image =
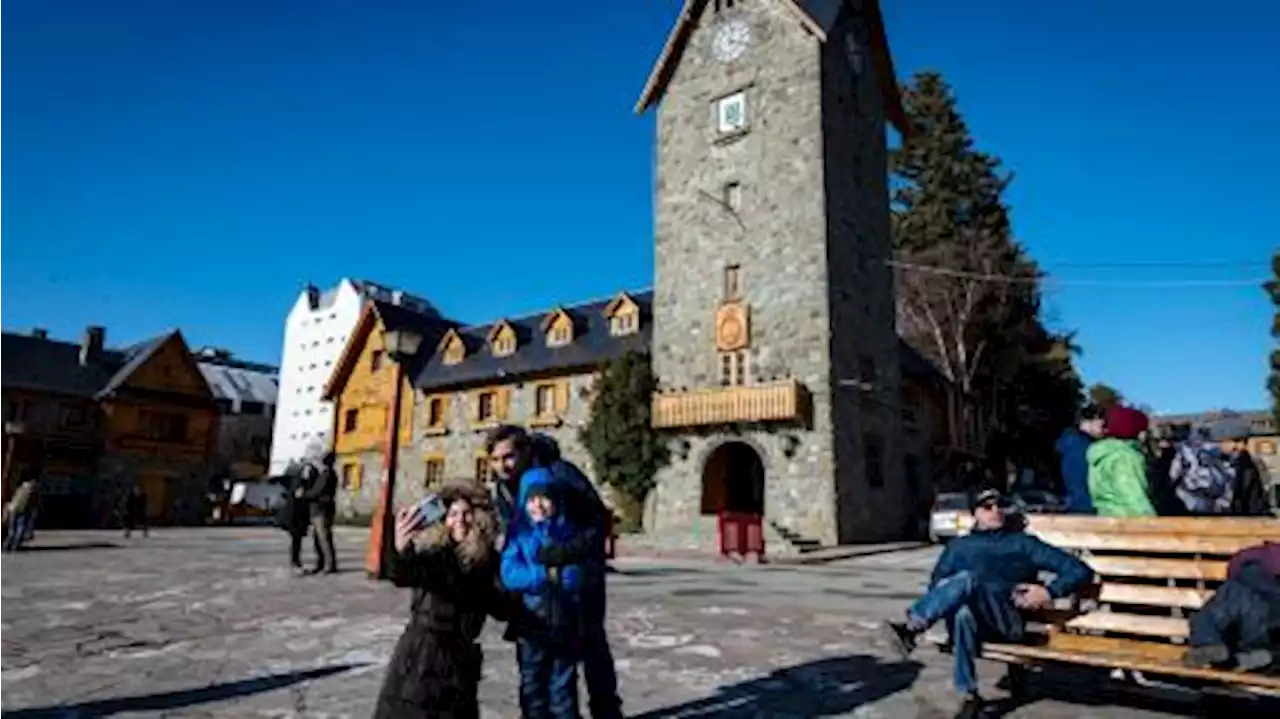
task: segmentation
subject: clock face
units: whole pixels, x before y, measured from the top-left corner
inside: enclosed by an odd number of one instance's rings
[[[713,51],[716,58],[722,62],[731,62],[741,57],[747,49],[751,41],[751,28],[744,20],[735,20],[723,24],[716,33],[713,42]]]

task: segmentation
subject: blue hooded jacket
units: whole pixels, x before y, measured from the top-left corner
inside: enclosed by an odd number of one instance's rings
[[[1060,470],[1067,500],[1067,512],[1075,514],[1094,514],[1095,510],[1092,503],[1088,481],[1088,465],[1086,454],[1092,440],[1077,428],[1071,427],[1065,430],[1055,444],[1055,449],[1060,456]]]
[[[529,489],[536,483],[554,486],[547,482],[526,483],[522,481],[520,505],[516,507],[515,516],[519,519],[511,525],[513,531],[509,535],[501,558],[500,577],[503,588],[520,594],[525,606],[544,623],[545,629],[554,637],[572,636],[579,620],[583,577],[582,567],[569,565],[558,568],[556,581],[552,581],[548,567],[538,561],[538,550],[545,546],[554,546],[570,541],[575,537],[576,531],[561,511],[551,518],[535,523],[525,515],[524,505]]]

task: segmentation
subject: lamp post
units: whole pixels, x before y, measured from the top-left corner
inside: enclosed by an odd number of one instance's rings
[[[2,489],[4,502],[9,499],[11,492],[13,464],[18,440],[26,431],[25,423],[19,421],[8,421],[3,424],[5,441],[3,467],[3,485]]]
[[[383,337],[386,355],[392,362],[392,380],[389,388],[390,402],[388,410],[387,432],[384,439],[382,480],[379,501],[375,507],[365,562],[366,573],[372,578],[381,579],[385,577],[386,548],[390,545],[394,519],[394,488],[398,456],[398,438],[400,423],[400,406],[403,399],[403,386],[405,378],[405,364],[417,354],[423,338],[421,334],[409,329],[385,330]]]

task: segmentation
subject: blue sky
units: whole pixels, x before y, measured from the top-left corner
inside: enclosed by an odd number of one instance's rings
[[[193,344],[219,344],[253,360],[277,360],[283,316],[305,281],[330,284],[342,276],[365,277],[421,293],[462,321],[481,321],[651,284],[651,118],[632,115],[633,102],[678,10],[679,0],[530,2],[66,0],[7,4],[2,80],[9,99],[4,128],[3,324],[7,330],[44,326],[58,337],[77,337],[85,324],[105,324],[112,344],[136,340],[166,327],[181,327]],[[1256,287],[1133,288],[1080,283],[1228,280],[1263,276],[1276,240],[1272,218],[1280,144],[1275,141],[1280,55],[1273,46],[1280,4],[1248,0],[1199,1],[1035,3],[1006,0],[882,0],[898,74],[936,67],[953,83],[980,147],[1000,155],[1017,177],[1009,196],[1017,233],[1061,283],[1050,291],[1049,315],[1059,327],[1079,330],[1081,371],[1163,411],[1262,406],[1270,309]],[[1239,260],[1219,267],[1114,265]]]

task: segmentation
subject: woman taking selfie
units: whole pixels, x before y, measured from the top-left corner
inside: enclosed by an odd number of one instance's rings
[[[488,614],[505,621],[506,604],[497,584],[498,559],[493,547],[497,523],[484,488],[460,485],[444,487],[438,495],[396,512],[393,551],[387,562],[387,577],[398,586],[412,587],[411,616],[391,658],[374,714],[375,719],[410,717],[465,719],[478,717],[478,683],[481,675],[482,653],[477,640]]]

